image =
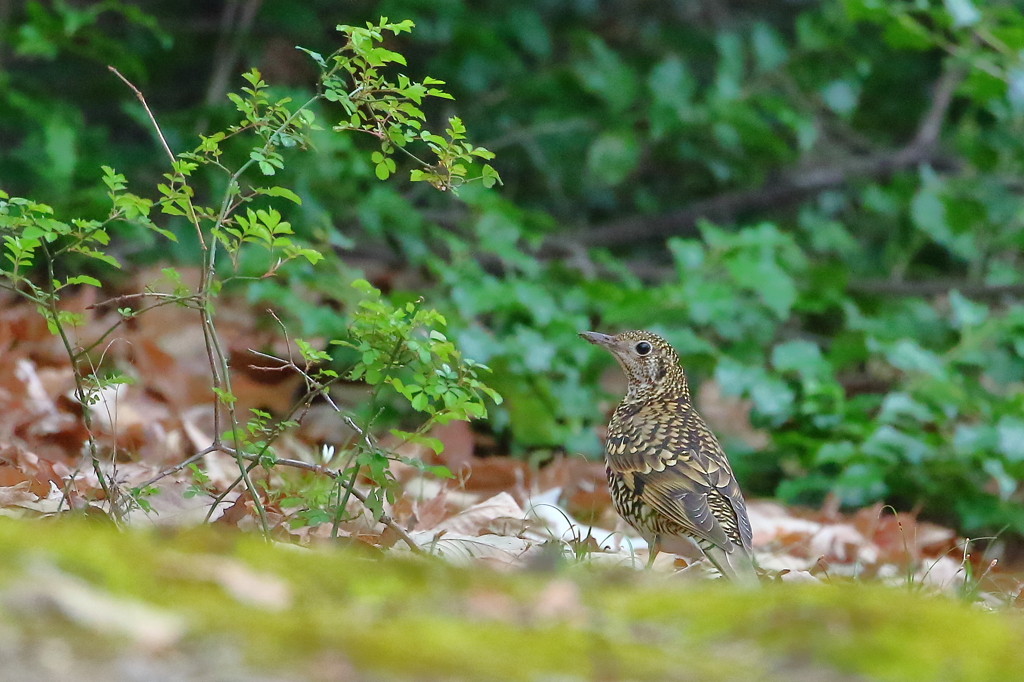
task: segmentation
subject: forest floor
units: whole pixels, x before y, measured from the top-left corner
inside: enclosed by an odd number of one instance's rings
[[[408,555],[409,543],[461,566],[483,564],[497,569],[534,568],[558,560],[643,569],[648,548],[616,519],[605,485],[603,465],[577,456],[555,456],[538,469],[519,459],[492,455],[494,445],[463,422],[454,422],[431,433],[446,445],[440,458],[421,446],[404,445],[403,454],[447,466],[456,478],[440,480],[409,466],[395,464],[397,495],[387,510],[394,526],[376,523],[353,502],[354,518],[341,523],[335,531],[341,542],[376,552],[386,548]],[[878,505],[844,514],[831,502],[820,509],[790,508],[770,500],[753,499],[748,502],[758,563],[773,580],[819,582],[877,581],[955,595],[988,607],[1024,606],[1024,573],[1000,565],[954,531]],[[127,322],[97,347],[93,359],[130,377],[133,382],[105,390],[88,410],[106,473],[121,490],[147,486],[162,472],[209,446],[213,437],[213,406],[206,349],[195,312],[167,305]],[[69,510],[106,517],[105,496],[87,454],[87,431],[67,354],[35,309],[7,298],[0,306],[0,512],[12,517],[50,516]],[[209,480],[198,487],[194,472],[187,468],[153,482],[147,511],[136,509],[127,516],[128,526],[190,527],[202,524],[207,516],[214,526],[259,532],[252,497],[234,490],[211,512],[212,497],[233,484],[238,476],[236,461],[224,453],[210,453],[200,462]],[[274,370],[252,350],[288,356],[276,330],[261,325],[262,311],[230,299],[218,309],[220,331],[231,358],[238,414],[256,408],[285,415],[302,383],[300,375]],[[280,467],[252,472],[273,492],[264,501],[273,539],[308,547],[336,543],[330,521],[310,513],[309,490],[328,490],[330,481],[314,473]],[[300,426],[275,444],[277,457],[333,467],[355,435],[327,401],[313,406]],[[74,330],[79,343],[100,337],[120,316],[88,286],[64,304],[85,316],[86,324]],[[651,570],[703,579],[713,573],[695,559],[660,555]],[[340,388],[336,402],[349,405],[364,396],[359,385]],[[720,410],[735,424],[736,405],[719,405]],[[716,405],[704,405],[713,427]]]
[[[442,456],[409,444],[403,454],[447,466],[456,478],[439,480],[413,467],[396,465],[397,497],[386,509],[394,525],[376,523],[353,502],[354,518],[340,523],[334,539],[331,522],[311,516],[298,490],[329,487],[329,480],[312,472],[278,466],[271,472],[254,471],[272,492],[264,502],[274,544],[321,548],[343,545],[360,548],[358,562],[393,554],[398,562],[415,560],[409,543],[449,565],[497,574],[518,570],[525,577],[591,568],[620,576],[627,570],[641,590],[657,577],[705,591],[714,572],[693,557],[660,556],[647,571],[647,548],[617,521],[605,488],[603,465],[580,457],[556,456],[537,469],[520,460],[493,455],[494,446],[464,423],[452,423],[431,433],[445,444]],[[902,594],[943,594],[986,610],[1017,612],[1024,604],[1024,573],[999,565],[952,530],[878,505],[847,514],[829,503],[820,509],[788,508],[768,499],[749,501],[757,558],[769,582],[845,585]],[[22,519],[81,516],[109,519],[107,503],[86,451],[87,431],[67,354],[35,309],[7,298],[0,309],[0,515]],[[105,472],[122,489],[147,485],[166,470],[208,446],[212,440],[212,404],[205,343],[194,311],[166,305],[132,320],[97,347],[95,358],[131,377],[132,382],[104,392],[88,409]],[[188,534],[209,519],[214,529],[242,529],[243,543],[257,542],[260,527],[249,495],[231,491],[211,513],[212,498],[239,477],[236,462],[213,452],[202,460],[209,481],[197,487],[196,473],[186,468],[155,481],[146,511],[136,509],[127,516],[125,525]],[[240,302],[226,302],[219,308],[220,330],[230,355],[240,415],[254,407],[285,415],[302,378],[270,369],[252,350],[288,355],[288,349],[260,324],[261,311]],[[181,649],[154,657],[133,648],[118,658],[119,673],[111,676],[110,663],[97,663],[79,679],[136,679],[124,671],[137,664],[142,679],[294,679],[241,675],[252,656],[233,644],[213,647],[202,673],[188,674],[175,661]],[[326,401],[313,406],[300,427],[279,441],[275,455],[310,464],[332,466],[354,434]],[[44,561],[34,575],[29,601],[43,600],[77,626],[136,630],[135,625],[94,625],[88,610],[111,611],[111,606],[82,586],[60,562]],[[272,611],[291,601],[278,579],[253,577],[244,566],[213,562],[197,569],[228,592]],[[542,601],[528,600],[526,619],[576,620],[583,608],[578,594],[557,579],[539,582]],[[97,338],[119,318],[113,305],[99,305],[98,293],[88,288],[65,302],[87,320],[76,333],[81,341]],[[466,597],[465,610],[489,620],[521,619],[512,601],[485,592]],[[5,679],[61,679],[36,665],[48,657],[0,647],[5,670],[25,672]],[[25,610],[25,604],[7,591],[0,612]],[[360,388],[350,385],[339,392],[339,402],[359,400]],[[7,556],[17,555],[19,531],[7,530]],[[171,632],[153,636],[175,638],[174,617],[154,617]],[[351,672],[349,658],[323,664]],[[202,677],[220,666],[235,672]],[[123,558],[125,541],[98,540],[116,544]],[[61,538],[61,529],[41,532]]]

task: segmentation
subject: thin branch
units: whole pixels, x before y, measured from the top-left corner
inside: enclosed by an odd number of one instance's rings
[[[130,88],[142,105],[147,114],[159,140],[170,161],[173,171],[176,159],[168,144],[164,135],[142,92],[118,71],[115,67],[108,65],[108,69]],[[189,210],[190,221],[196,228],[198,239],[202,248],[206,248],[205,240],[191,198],[186,197]]]
[[[130,317],[122,317],[114,323],[90,345],[81,348],[77,351],[75,359],[84,356],[96,347],[105,341],[105,339],[127,320],[138,316],[144,313],[157,308],[174,303],[179,303],[181,299],[177,300],[162,300],[149,306],[144,307],[137,311],[134,311]],[[96,306],[89,306],[85,309],[91,309]]]
[[[148,297],[179,300],[186,300],[181,297],[174,294],[168,294],[153,292],[143,292],[141,293],[123,295],[115,297],[86,306],[87,310],[110,306],[119,306],[124,303],[129,302],[136,299]]]
[[[534,140],[538,137],[550,135],[561,135],[585,131],[592,128],[593,124],[585,118],[580,117],[535,124],[516,128],[495,138],[481,142],[480,145],[492,151],[526,143]]]
[[[213,320],[211,285],[216,276],[217,239],[212,239],[208,248],[203,241],[204,260],[198,291],[198,298],[205,346],[215,389],[231,392],[231,380],[230,369]],[[240,457],[239,427],[232,402],[227,405],[228,418],[233,436],[235,457],[247,490],[250,492],[259,515],[265,538],[269,536],[269,527],[265,511],[258,494]],[[217,230],[224,224],[233,208],[232,191],[238,187],[238,180],[253,163],[254,159],[250,158],[237,169],[230,177],[213,230]],[[318,93],[289,115],[266,140],[262,150],[266,153],[273,145],[272,140],[289,127],[297,116],[319,98]],[[223,415],[221,395],[214,404],[215,433],[220,434]],[[200,230],[200,224],[195,221],[196,230]]]
[[[990,284],[960,279],[939,279],[912,281],[885,279],[876,280],[855,280],[847,283],[846,290],[852,293],[900,297],[925,297],[943,295],[955,290],[970,298],[998,298],[1004,296],[1024,296],[1024,284]],[[668,265],[661,265],[647,261],[635,260],[624,263],[629,272],[643,282],[657,284],[677,276],[676,269]]]
[[[46,297],[36,302],[48,309],[50,320],[55,328],[70,362],[75,386],[75,395],[82,409],[82,421],[88,435],[87,442],[94,472],[106,499],[112,500],[111,487],[113,483],[108,482],[102,470],[97,447],[95,435],[93,431],[89,400],[89,394],[86,389],[85,380],[79,368],[78,357],[65,328],[60,319],[60,311],[57,305],[58,298],[54,289],[55,278],[53,257],[46,245],[46,241],[40,240],[41,249],[46,261],[48,291]],[[61,502],[61,506],[66,502],[70,505],[70,499],[65,495]],[[111,507],[112,514],[115,510],[112,502]]]
[[[307,370],[300,368],[292,361],[286,361],[273,355],[263,353],[252,349],[248,349],[253,355],[284,363],[276,367],[249,365],[251,369],[269,372],[274,371],[292,371],[302,376],[307,385],[307,393],[296,405],[285,419],[285,421],[290,420],[300,405],[306,405],[318,395],[322,395],[335,412],[342,412],[340,408],[329,395],[328,388],[339,379],[331,378],[327,381],[322,383],[310,376]]]
[[[196,453],[180,463],[162,471],[154,477],[141,485],[140,488],[145,488],[154,484],[167,476],[172,475],[182,470],[210,453],[218,451],[223,451],[223,447],[219,443],[215,443]]]
[[[910,146],[933,147],[938,141],[942,126],[951,103],[956,88],[967,74],[960,68],[951,68],[943,72],[933,88],[932,97],[932,102],[922,118],[916,136]]]
[[[246,467],[241,467],[241,474],[223,491],[215,497],[204,519],[204,523],[210,522],[213,514],[231,491],[241,483],[258,464],[255,460]],[[264,533],[266,538],[269,531],[265,530]],[[254,503],[256,502],[254,497]]]
[[[246,468],[243,463],[238,421],[235,410],[235,403],[233,399],[226,404],[232,439],[235,445],[233,455],[236,460],[246,489],[250,494],[259,517],[265,538],[269,540],[269,524],[265,509],[259,498],[259,493],[249,474],[252,467]],[[222,371],[222,387],[229,395],[233,395],[230,371],[226,354],[224,352],[214,326],[212,316],[209,307],[204,307],[202,314],[204,328],[208,327],[210,331],[209,338],[216,356],[209,356],[211,363],[216,359]],[[222,397],[218,395],[214,406],[219,405]]]
[[[108,69],[130,88],[144,108],[166,154],[173,165],[176,159],[170,148],[154,115],[148,105],[144,96],[140,90],[118,71],[115,67],[108,65]]]
[[[258,463],[269,450],[272,444],[282,432],[281,425],[292,420],[301,409],[302,413],[297,418],[298,422],[302,420],[312,401],[317,395],[324,394],[334,409],[340,411],[338,407],[327,395],[327,389],[334,380],[322,383],[317,381],[306,372],[291,361],[287,361],[256,351],[250,351],[260,356],[285,363],[279,368],[259,368],[268,371],[283,369],[290,369],[302,375],[307,383],[307,393],[293,405],[289,412],[267,436],[261,450],[254,455],[242,455],[242,458]],[[218,437],[211,445],[180,463],[163,471],[141,487],[146,487],[155,483],[165,477],[180,471],[209,453],[219,451],[238,459],[240,450],[223,445]],[[248,475],[256,464],[246,467],[240,467],[241,473],[237,480],[221,493],[214,505],[214,509],[227,493],[243,481],[250,485]],[[255,506],[259,512],[264,508],[253,494]],[[230,419],[235,424],[233,412]],[[273,316],[278,319],[275,313],[270,311]]]
[[[308,387],[306,396],[295,405],[284,421],[291,419],[301,406],[307,405],[318,394],[324,394],[335,410],[340,411],[327,394],[326,389],[329,383],[322,384],[314,379],[292,361],[288,361],[255,351],[251,351],[261,356],[281,361],[289,368],[299,373],[306,379]],[[162,473],[145,485],[150,485],[165,476],[179,471],[210,451],[221,451],[240,459],[248,460],[254,465],[260,462],[274,438],[270,436],[263,451],[257,455],[247,454],[220,444],[213,444],[200,453]],[[339,480],[343,473],[324,466],[286,458],[274,458],[275,464],[307,470]],[[392,530],[417,554],[426,554],[405,531],[384,513],[379,521]],[[360,427],[348,416],[344,414],[343,419],[363,440],[366,447],[372,450],[376,448],[369,433]],[[355,474],[346,489],[346,497],[354,497],[365,506],[369,503],[367,496],[355,487]],[[242,482],[245,476],[240,476],[228,489],[228,492]],[[227,492],[226,490],[219,496],[212,509],[216,508]],[[246,477],[253,466],[245,470]]]

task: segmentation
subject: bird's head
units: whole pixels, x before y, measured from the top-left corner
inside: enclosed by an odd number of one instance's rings
[[[626,402],[662,395],[669,395],[689,399],[688,385],[677,354],[670,344],[658,335],[645,331],[626,331],[614,336],[596,332],[581,332],[580,336],[591,343],[601,347],[610,352],[624,371],[628,380]]]

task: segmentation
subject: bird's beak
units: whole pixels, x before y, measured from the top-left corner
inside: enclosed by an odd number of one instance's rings
[[[614,342],[614,337],[601,333],[588,331],[579,333],[580,337],[595,345],[606,347],[610,347]]]

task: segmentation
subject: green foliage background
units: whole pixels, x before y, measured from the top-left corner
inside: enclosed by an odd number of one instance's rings
[[[332,247],[337,258],[318,266],[290,263],[285,281],[247,284],[245,296],[278,309],[303,338],[341,335],[348,322],[348,282],[364,275],[401,305],[423,294],[448,320],[451,336],[466,356],[495,370],[488,383],[507,398],[484,425],[516,456],[564,450],[599,457],[599,376],[611,360],[575,337],[581,329],[653,328],[676,344],[695,385],[714,380],[724,394],[751,400],[753,422],[771,435],[759,450],[737,438],[725,443],[748,493],[816,504],[831,490],[850,506],[882,500],[957,524],[965,533],[1024,532],[1019,480],[1024,474],[1024,283],[1020,265],[1024,226],[1024,63],[1024,3],[971,0],[633,3],[564,0],[327,2],[282,0],[121,4],[6,2],[0,32],[0,188],[80,216],[106,212],[100,165],[111,165],[144,187],[166,170],[139,103],[105,67],[113,64],[145,92],[175,152],[194,147],[196,134],[216,129],[233,111],[224,93],[240,86],[239,73],[255,64],[276,94],[307,100],[316,70],[295,44],[330,53],[336,23],[356,24],[382,16],[416,22],[413,35],[396,38],[415,78],[442,78],[458,104],[433,103],[432,120],[459,114],[476,143],[496,152],[504,188],[466,187],[456,202],[420,183],[379,183],[371,139],[312,133],[317,152],[291,160],[275,183],[293,188],[304,202],[284,216],[302,239]],[[167,259],[150,231],[123,226],[112,249],[122,262],[141,266]],[[171,256],[182,264],[196,258],[184,220]],[[328,121],[344,118],[340,108],[321,112]],[[88,272],[116,285],[113,272]]]

